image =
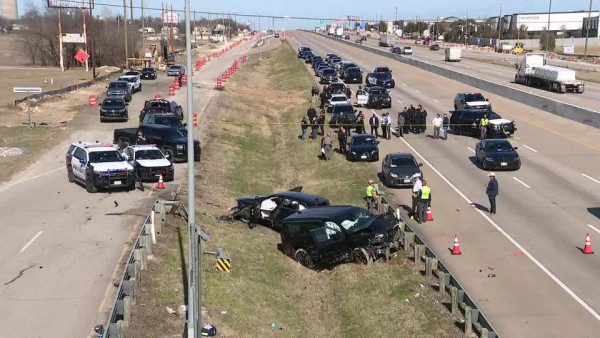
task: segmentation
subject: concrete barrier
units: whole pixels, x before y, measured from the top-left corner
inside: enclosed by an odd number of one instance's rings
[[[600,112],[562,102],[524,91],[529,89],[523,85],[523,90],[482,79],[450,69],[419,60],[405,57],[372,47],[357,44],[344,40],[337,39],[307,31],[311,33],[344,43],[351,46],[383,56],[448,78],[480,89],[495,94],[562,117],[594,127],[600,128]]]

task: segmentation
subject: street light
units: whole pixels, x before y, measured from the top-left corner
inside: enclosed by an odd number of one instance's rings
[[[587,23],[586,28],[586,35],[584,53],[584,59],[588,58],[587,57],[588,40],[589,36],[590,21],[591,19],[592,1],[594,0],[590,0],[589,7]]]

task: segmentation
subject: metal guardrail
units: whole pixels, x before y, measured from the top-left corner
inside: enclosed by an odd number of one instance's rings
[[[415,265],[423,261],[425,262],[425,276],[428,278],[427,283],[431,283],[434,277],[437,278],[437,282],[439,286],[439,291],[444,293],[449,292],[451,296],[451,311],[453,315],[458,315],[461,311],[465,319],[465,336],[472,333],[474,328],[479,333],[479,337],[484,338],[494,338],[499,337],[488,320],[478,307],[474,300],[468,294],[457,279],[428,246],[401,217],[399,208],[394,208],[386,198],[382,196],[377,206],[377,210],[379,214],[388,213],[393,213],[400,224],[400,228],[403,234],[403,249],[406,251],[413,249]]]
[[[123,70],[119,70],[110,73],[106,75],[101,76],[89,81],[77,84],[62,88],[50,91],[46,91],[41,93],[29,95],[23,98],[14,101],[14,105],[16,106],[20,103],[24,102],[28,100],[35,99],[44,98],[62,94],[79,89],[88,87],[97,82],[102,81],[117,73],[121,73]]]

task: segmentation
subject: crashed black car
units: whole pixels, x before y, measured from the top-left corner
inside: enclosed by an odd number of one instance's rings
[[[392,108],[392,100],[387,89],[380,87],[375,86],[373,87],[368,87],[365,89],[368,94],[368,100],[365,108],[379,109],[386,108]]]
[[[237,199],[237,206],[231,209],[233,218],[241,221],[247,223],[250,229],[254,228],[256,224],[265,224],[277,230],[281,230],[281,224],[286,217],[296,212],[309,208],[330,205],[329,200],[323,197],[300,192],[303,187],[297,187],[291,190],[266,196],[262,195],[252,196],[248,196]]]
[[[328,206],[313,208],[296,212],[284,220],[281,231],[281,248],[283,252],[305,266],[312,269],[327,268],[342,262],[354,262],[360,264],[368,264],[382,258],[388,260],[393,252],[397,251],[400,246],[401,234],[398,221],[393,214],[393,211],[377,216],[361,208],[353,206]]]

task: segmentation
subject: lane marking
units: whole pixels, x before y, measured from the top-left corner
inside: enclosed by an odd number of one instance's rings
[[[600,233],[600,230],[593,226],[594,225],[588,224],[586,225],[593,230],[598,233]]]
[[[38,237],[42,235],[44,231],[39,231],[37,234],[20,249],[20,253],[23,253]]]
[[[531,187],[516,177],[513,176],[514,181],[515,180],[527,188],[530,189]]]
[[[415,90],[416,92],[420,94],[421,94],[421,91],[420,91],[416,89]]]
[[[600,315],[573,291],[549,270],[530,253],[504,230],[486,214],[481,209],[473,208],[498,231],[522,252],[537,266],[569,295],[586,310],[597,320],[600,321]],[[418,156],[443,180],[460,196],[470,205],[473,206],[473,202],[465,195],[434,167],[403,138],[399,139]]]
[[[438,100],[434,98],[435,99],[431,99],[435,102],[440,102]]]
[[[402,85],[407,86],[407,84],[406,83],[402,83]]]
[[[397,102],[402,104],[404,103],[400,100],[397,100]]]
[[[538,151],[528,146],[523,144],[523,148],[524,147],[536,153],[538,153]]]
[[[600,184],[600,181],[594,178],[582,173],[581,175],[595,182]]]
[[[6,190],[7,189],[18,184],[19,184],[38,178],[42,177],[55,172],[57,171],[66,168],[61,166],[62,167],[57,168],[41,174],[31,177],[12,183],[0,188],[0,191]]]
[[[469,147],[466,148],[469,149],[472,153],[476,153],[475,150]]]

